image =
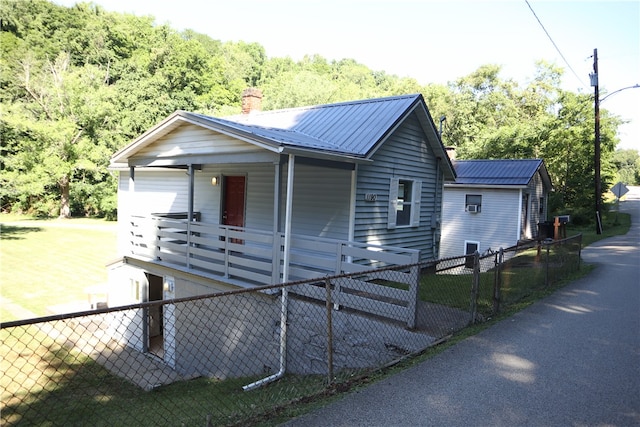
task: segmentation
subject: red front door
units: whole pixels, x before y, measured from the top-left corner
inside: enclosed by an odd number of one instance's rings
[[[222,221],[223,225],[229,225],[233,226],[244,227],[245,223],[245,195],[246,177],[242,176],[225,176],[223,180],[223,198]]]

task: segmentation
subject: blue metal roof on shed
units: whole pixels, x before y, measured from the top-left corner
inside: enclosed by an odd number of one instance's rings
[[[531,180],[540,167],[544,168],[544,162],[540,159],[499,159],[495,160],[456,160],[452,162],[456,173],[456,179],[454,185],[508,185],[516,186],[527,185]],[[545,167],[543,175],[543,180],[548,181],[548,175]],[[550,182],[546,183],[550,186]]]

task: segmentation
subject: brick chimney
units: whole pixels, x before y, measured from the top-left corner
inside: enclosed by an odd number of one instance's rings
[[[254,111],[261,111],[261,103],[263,95],[260,89],[254,88],[246,88],[242,93],[242,114],[248,114]]]
[[[452,146],[445,146],[446,152],[450,160],[456,160],[456,148]]]

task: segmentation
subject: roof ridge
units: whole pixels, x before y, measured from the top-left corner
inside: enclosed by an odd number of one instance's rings
[[[412,94],[398,95],[384,97],[372,98],[346,101],[324,104],[311,105],[270,110],[258,111],[249,113],[255,115],[265,115],[282,113],[286,113],[294,111],[301,111],[325,108],[331,108],[340,107],[348,105],[362,104],[380,102],[385,102],[397,99],[403,99],[416,98],[422,94],[419,93]],[[243,117],[244,115],[240,114],[237,114],[226,117]]]

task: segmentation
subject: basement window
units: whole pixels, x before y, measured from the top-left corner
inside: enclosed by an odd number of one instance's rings
[[[474,259],[473,255],[478,251],[479,251],[480,243],[476,241],[465,241],[465,256],[466,254],[465,263],[465,268],[473,268],[474,264]]]

